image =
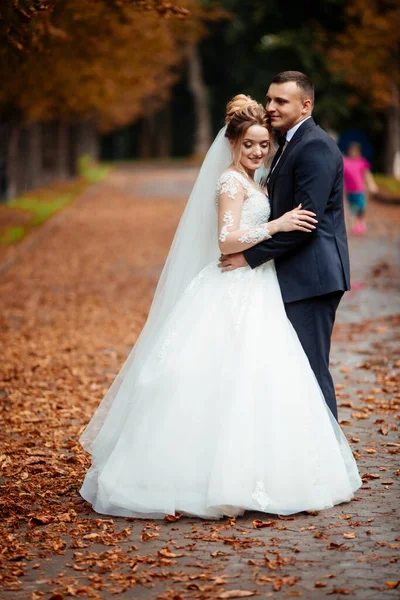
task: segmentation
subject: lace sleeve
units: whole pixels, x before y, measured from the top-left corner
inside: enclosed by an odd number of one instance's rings
[[[260,242],[270,237],[267,224],[265,223],[252,229],[240,230],[240,222],[243,203],[246,199],[250,184],[247,184],[245,178],[232,171],[228,171],[222,175],[218,182],[217,187],[218,227],[219,235],[218,239],[221,252],[224,254],[239,252],[251,247]]]

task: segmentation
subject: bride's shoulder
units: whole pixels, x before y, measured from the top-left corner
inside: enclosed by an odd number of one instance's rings
[[[230,167],[224,171],[221,175],[219,179],[219,181],[223,181],[234,180],[238,181],[244,184],[247,184],[248,182],[247,178],[241,173],[235,169],[231,167]]]
[[[238,188],[242,187],[247,189],[248,185],[248,182],[245,176],[240,173],[232,168],[227,168],[221,175],[218,180],[217,186],[217,190],[222,193],[231,189],[237,191]]]

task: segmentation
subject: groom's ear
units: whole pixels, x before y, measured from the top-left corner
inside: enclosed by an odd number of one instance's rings
[[[308,98],[309,99],[304,100],[303,103],[303,108],[302,110],[303,114],[307,114],[307,113],[312,111],[313,105],[312,100]]]

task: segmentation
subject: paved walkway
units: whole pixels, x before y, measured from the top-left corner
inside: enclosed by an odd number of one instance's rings
[[[195,176],[195,168],[174,169],[121,169],[113,173],[109,181],[89,191],[78,202],[44,226],[40,235],[16,253],[3,253],[4,265],[1,286],[2,379],[0,393],[4,424],[0,451],[1,523],[0,599],[17,600],[120,597],[168,600],[248,597],[356,598],[361,600],[400,597],[399,575],[400,537],[398,513],[400,444],[398,435],[399,399],[400,275],[399,271],[400,207],[370,205],[370,234],[365,238],[351,239],[354,289],[341,304],[333,345],[332,360],[342,426],[357,457],[364,484],[353,502],[321,513],[279,518],[249,512],[242,518],[214,522],[183,518],[174,522],[113,519],[94,514],[77,494],[88,462],[76,440],[138,335],[185,199]]]

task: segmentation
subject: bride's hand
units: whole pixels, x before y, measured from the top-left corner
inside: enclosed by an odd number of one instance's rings
[[[288,232],[297,230],[311,233],[315,228],[315,224],[318,222],[315,218],[316,214],[310,211],[302,209],[302,205],[300,204],[294,209],[287,212],[275,221],[275,222],[278,227],[278,231],[283,232]]]

